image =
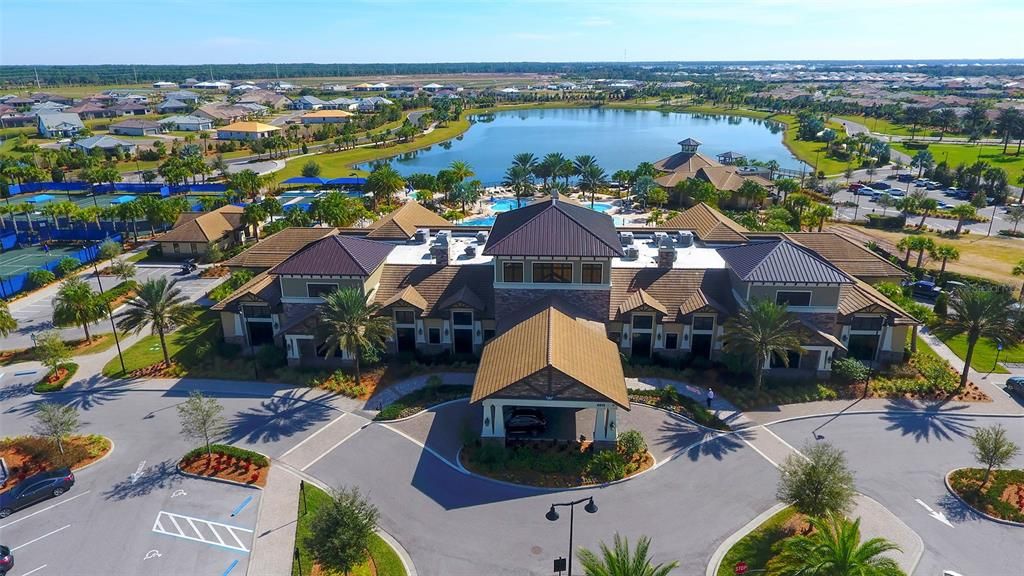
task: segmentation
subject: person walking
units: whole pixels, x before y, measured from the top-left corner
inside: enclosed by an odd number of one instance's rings
[[[706,400],[707,408],[710,409],[712,408],[712,404],[714,397],[714,392],[712,388],[708,387],[707,392]]]

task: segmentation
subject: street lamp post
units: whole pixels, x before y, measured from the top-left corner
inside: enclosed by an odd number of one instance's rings
[[[112,314],[109,302],[104,301],[104,303],[112,329],[113,336],[115,340],[115,344],[117,349],[122,375],[126,372],[122,351],[120,345],[116,326]],[[94,260],[94,271],[100,293],[102,294],[103,292],[102,284],[98,268],[98,254],[97,256],[97,260]]]
[[[548,520],[553,522],[559,520],[559,515],[555,507],[569,507],[570,511],[570,525],[569,544],[568,567],[568,576],[572,576],[573,552],[574,507],[578,504],[587,503],[584,507],[585,511],[592,514],[597,512],[598,508],[594,502],[592,497],[589,497],[569,502],[552,504],[545,516]]]

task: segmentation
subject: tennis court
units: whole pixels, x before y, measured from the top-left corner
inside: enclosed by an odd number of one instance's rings
[[[60,259],[65,256],[73,256],[82,250],[83,246],[51,246],[48,254],[39,246],[24,247],[0,253],[0,277],[7,277],[27,272],[39,268],[48,262]]]

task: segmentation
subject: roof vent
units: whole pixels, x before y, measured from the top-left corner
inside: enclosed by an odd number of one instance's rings
[[[477,243],[482,244],[486,243],[488,236],[486,231],[482,231],[477,232],[475,236]]]
[[[692,232],[688,231],[679,231],[677,234],[677,242],[679,247],[686,248],[693,246],[694,242],[694,237]]]
[[[661,246],[663,239],[668,236],[666,232],[659,231],[654,233],[654,242],[655,246]]]
[[[620,232],[619,237],[621,246],[631,246],[634,241],[634,236],[633,232]]]
[[[429,229],[422,228],[416,230],[414,237],[414,242],[417,244],[424,244],[428,242],[430,235]]]
[[[624,250],[624,260],[635,260],[639,258],[639,249],[634,246],[627,246]]]
[[[450,235],[450,231],[444,230],[439,230],[435,236],[434,245],[441,246],[447,246],[449,243]]]
[[[464,249],[465,255],[469,258],[475,258],[476,254],[476,245],[472,244],[467,244]]]

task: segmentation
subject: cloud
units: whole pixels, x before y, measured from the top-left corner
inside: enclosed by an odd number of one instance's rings
[[[582,26],[587,27],[604,27],[613,25],[615,23],[610,19],[604,18],[602,17],[592,16],[584,19],[578,23]]]

